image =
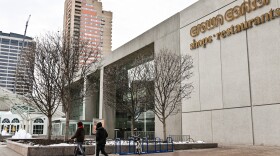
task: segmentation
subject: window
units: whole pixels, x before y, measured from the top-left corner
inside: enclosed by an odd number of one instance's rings
[[[18,50],[10,50],[10,52],[16,52],[16,53],[20,51]]]
[[[10,49],[11,52],[12,49],[17,50],[18,50],[18,47],[14,46],[10,46],[11,51]]]
[[[44,126],[44,121],[42,119],[39,118],[35,119],[35,120],[33,124],[33,134],[43,134]]]
[[[16,79],[14,78],[7,78],[7,80],[15,81],[14,80]]]
[[[33,125],[33,134],[43,134],[43,131],[44,125]]]
[[[4,51],[9,52],[9,49],[3,49],[2,47],[1,51]],[[2,52],[1,52],[2,54],[4,53]],[[6,54],[8,54],[7,52]]]
[[[19,46],[18,45],[18,41],[16,40],[11,40],[11,45]]]
[[[12,120],[12,123],[19,123],[19,119],[15,118]]]
[[[4,44],[9,45],[10,41],[9,39],[2,39],[2,44]]]
[[[8,59],[8,56],[0,56],[0,58]]]
[[[18,131],[19,130],[20,122],[18,118],[14,118],[12,121],[11,129],[11,133],[12,131],[13,133]]]
[[[2,123],[10,123],[10,120],[7,118],[6,118],[2,120]]]
[[[17,56],[18,54],[9,53],[10,56]]]
[[[5,48],[9,48],[9,46],[2,45],[1,47]]]
[[[43,123],[45,122],[41,119],[39,118],[35,120],[34,123]]]
[[[6,59],[0,59],[0,62],[8,62],[8,60]]]

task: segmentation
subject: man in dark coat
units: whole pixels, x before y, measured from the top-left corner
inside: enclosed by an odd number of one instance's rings
[[[76,138],[77,146],[75,150],[75,156],[77,156],[78,152],[79,150],[80,152],[83,156],[85,156],[85,152],[82,147],[82,145],[84,141],[85,135],[85,131],[83,127],[83,123],[82,122],[78,122],[77,124],[78,128],[75,133],[74,136],[71,137],[71,139],[72,139]]]
[[[96,146],[97,144],[96,151],[96,156],[99,156],[99,152],[102,151],[100,152],[106,156],[108,156],[108,155],[105,151],[106,138],[108,137],[108,132],[107,134],[106,128],[105,130],[102,126],[102,123],[100,122],[98,122],[96,126]]]

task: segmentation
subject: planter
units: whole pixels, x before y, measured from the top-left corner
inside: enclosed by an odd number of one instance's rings
[[[16,141],[7,140],[7,147],[24,156],[73,156],[74,152],[75,146],[74,144],[57,146],[34,146],[26,144],[15,142]],[[215,143],[187,143],[185,144],[174,144],[174,150],[183,150],[192,149],[211,148],[217,148],[219,144]],[[160,150],[165,150],[167,145],[163,144],[162,143],[161,147],[158,145],[149,145],[148,150],[152,153],[157,152],[153,149]],[[95,146],[93,145],[83,145],[86,149],[86,155],[94,155],[95,153]],[[113,153],[115,153],[115,145],[106,145],[106,149],[105,149],[108,154]],[[125,153],[129,152],[129,148],[128,145],[122,145],[121,149],[122,150],[120,151]],[[131,152],[132,150],[135,147],[131,146],[130,147]],[[144,153],[146,147],[145,148],[144,146],[143,151]]]

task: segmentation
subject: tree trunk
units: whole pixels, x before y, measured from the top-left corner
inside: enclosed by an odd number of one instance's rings
[[[163,119],[163,139],[165,142],[166,138],[166,121],[167,120]]]
[[[134,119],[135,118],[131,117],[131,136],[134,136]]]
[[[69,138],[69,124],[70,114],[69,110],[65,112],[66,118],[65,128],[65,132],[64,141],[67,141]]]
[[[51,140],[52,130],[52,117],[50,116],[48,116],[48,128],[47,137],[49,141]]]

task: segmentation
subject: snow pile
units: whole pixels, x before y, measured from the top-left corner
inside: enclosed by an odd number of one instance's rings
[[[175,144],[189,144],[202,143],[207,143],[203,141],[198,140],[200,141],[186,141],[172,142]]]
[[[14,139],[30,139],[33,137],[31,135],[24,130],[23,129],[19,129],[19,131],[15,133],[15,135],[11,137]]]
[[[1,135],[4,136],[9,136],[11,134],[7,133],[7,131],[6,130],[2,130],[2,131]]]
[[[59,143],[61,144],[52,144],[48,146],[77,146],[73,144],[63,143]]]

